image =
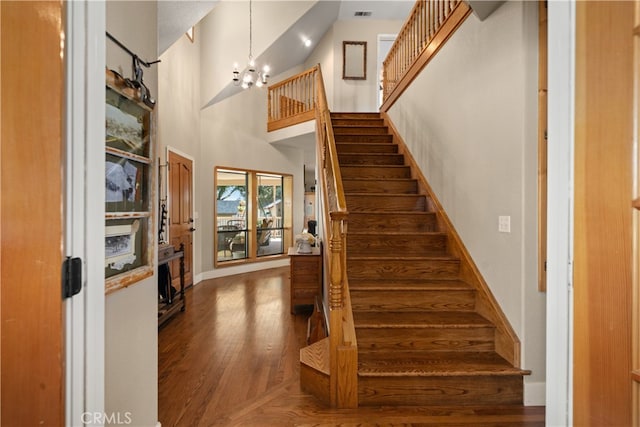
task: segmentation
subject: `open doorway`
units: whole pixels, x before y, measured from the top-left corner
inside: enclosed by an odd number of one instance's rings
[[[379,110],[383,102],[383,63],[396,38],[397,34],[379,34],[377,40],[377,50],[378,54],[377,59],[377,72],[376,74],[378,82],[376,86],[377,93],[376,94],[377,109]]]

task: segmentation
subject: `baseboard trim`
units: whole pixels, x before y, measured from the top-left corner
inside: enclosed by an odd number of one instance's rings
[[[203,279],[203,273],[199,273],[195,275],[194,276],[194,282],[193,284],[194,286],[200,283]]]
[[[527,383],[525,380],[524,387],[524,406],[544,406],[546,403],[546,382],[537,382]]]
[[[285,258],[272,261],[268,261],[257,263],[247,264],[230,267],[226,267],[222,269],[216,269],[203,272],[197,275],[199,279],[198,282],[206,280],[229,276],[239,274],[264,270],[273,268],[289,266],[289,258]]]

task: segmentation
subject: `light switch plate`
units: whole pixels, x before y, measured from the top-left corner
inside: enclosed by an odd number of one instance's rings
[[[501,232],[510,233],[510,216],[499,216],[499,220],[498,231]]]

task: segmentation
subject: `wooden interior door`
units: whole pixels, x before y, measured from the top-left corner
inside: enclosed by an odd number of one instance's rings
[[[573,424],[577,426],[631,426],[632,420],[631,342],[632,338],[632,213],[631,200],[633,196],[633,106],[634,80],[632,39],[634,19],[633,2],[596,2],[576,1],[575,163],[574,202],[574,323]]]
[[[640,0],[634,0],[634,7],[635,11],[634,16],[633,45],[634,53],[634,77],[635,87],[634,96],[636,141],[634,141],[636,149],[635,170],[635,193],[632,205],[635,209],[633,216],[633,232],[635,239],[633,258],[634,268],[633,274],[632,331],[632,370],[631,374],[632,382],[632,400],[633,416],[632,421],[634,426],[640,426],[640,153],[637,149],[640,145],[640,94]]]
[[[1,1],[0,5],[1,37],[1,121],[0,234],[1,238],[0,291],[0,404],[1,424],[9,426],[64,426],[64,384],[63,307],[61,285],[61,269],[63,258],[63,184],[61,168],[64,149],[62,138],[63,109],[63,62],[61,54],[61,40],[63,28],[63,3],[59,1],[23,2]]]
[[[185,265],[185,286],[193,285],[193,232],[195,232],[193,214],[193,184],[192,177],[193,161],[170,150],[168,156],[169,172],[169,222],[170,226],[169,231],[170,242],[177,251],[181,244],[184,244],[185,255],[184,259]],[[179,263],[176,259],[171,265],[172,283],[175,288],[179,290]]]

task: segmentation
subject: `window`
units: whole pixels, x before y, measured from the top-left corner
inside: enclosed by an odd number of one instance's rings
[[[216,168],[214,187],[216,192],[214,213],[215,229],[215,265],[234,264],[241,262],[250,262],[274,256],[283,256],[291,243],[291,199],[292,177],[287,175],[227,168]]]

